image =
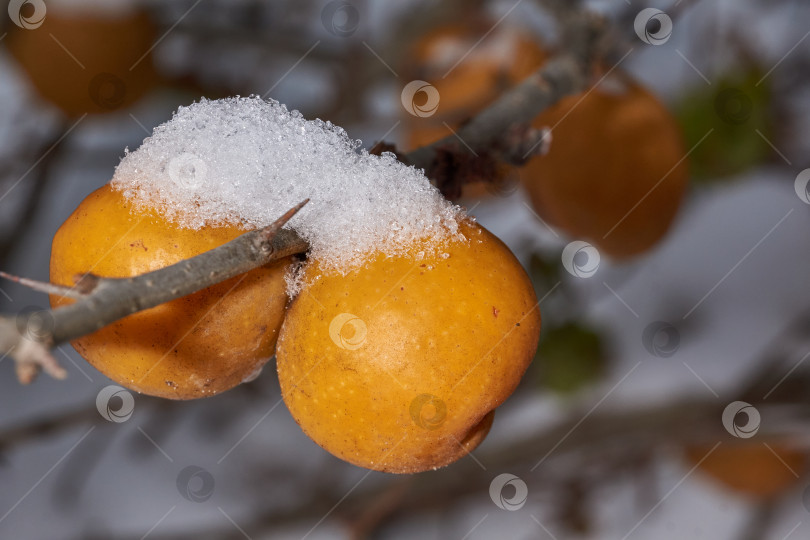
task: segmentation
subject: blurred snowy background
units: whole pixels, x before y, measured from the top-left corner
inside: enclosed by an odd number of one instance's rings
[[[603,258],[595,276],[580,280],[560,271],[560,253],[568,241],[537,222],[520,188],[463,204],[512,248],[534,277],[545,323],[554,328],[573,321],[578,344],[586,335],[594,347],[578,347],[558,335],[555,358],[538,356],[515,395],[499,410],[490,436],[472,455],[443,470],[405,478],[362,470],[334,458],[307,439],[284,408],[271,362],[257,380],[211,399],[174,403],[136,395],[133,415],[122,423],[107,422],[96,411],[96,395],[111,382],[64,345],[56,352],[71,374],[66,382],[42,378],[28,388],[17,384],[10,360],[0,362],[0,538],[40,539],[145,538],[408,538],[754,539],[810,538],[810,475],[795,469],[796,481],[773,499],[749,498],[709,479],[683,457],[681,434],[651,429],[651,440],[604,436],[588,438],[599,418],[715,400],[720,411],[771,361],[776,381],[808,393],[803,371],[810,345],[807,315],[810,308],[810,197],[800,174],[810,164],[810,4],[797,0],[684,0],[652,3],[616,0],[583,3],[613,21],[629,55],[622,66],[660,96],[678,118],[690,147],[711,129],[713,138],[692,154],[693,181],[673,231],[654,251],[620,265]],[[0,20],[0,270],[47,281],[51,238],[58,227],[86,195],[108,181],[126,146],[133,149],[177,108],[201,98],[256,94],[276,99],[307,116],[332,120],[369,147],[381,139],[403,144],[407,136],[399,91],[408,81],[400,76],[410,41],[459,13],[474,9],[554,43],[554,23],[538,1],[443,2],[200,0],[133,2],[11,0]],[[144,87],[139,100],[127,104],[116,83],[91,99],[107,113],[84,115],[55,106],[36,86],[24,63],[65,51],[52,20],[67,13],[77,17],[142,17],[134,28],[144,34],[143,81],[125,79],[124,90]],[[664,44],[650,45],[635,35],[636,14],[651,4],[672,16],[672,34]],[[516,476],[529,490],[525,505],[513,511],[499,507],[489,493],[492,480],[505,472]],[[0,311],[9,314],[46,306],[47,298],[9,282],[0,282]],[[21,32],[42,32],[44,45],[10,53],[10,43]],[[739,92],[733,122],[718,104],[719,91],[731,85]],[[541,374],[564,366],[565,388],[550,388]],[[41,27],[21,29],[20,25],[35,25],[42,6],[48,7]],[[76,56],[75,62],[91,70],[93,60]]]

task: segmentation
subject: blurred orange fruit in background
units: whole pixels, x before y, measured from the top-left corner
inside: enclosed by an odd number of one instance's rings
[[[11,24],[5,44],[40,97],[56,106],[68,117],[77,117],[87,113],[106,113],[130,106],[154,86],[156,79],[151,52],[157,39],[156,28],[147,14],[129,9],[116,10],[99,6],[95,9],[71,9],[70,5],[49,5],[43,21],[39,28],[25,29]]]
[[[615,258],[629,257],[645,252],[657,243],[669,229],[680,206],[688,181],[688,169],[681,134],[674,118],[657,98],[639,84],[623,75],[606,81],[585,94],[566,97],[538,117],[534,124],[552,127],[552,141],[548,155],[531,159],[521,177],[534,207],[543,219],[565,231],[569,236],[590,241],[601,251]]]
[[[521,30],[505,25],[496,27],[482,42],[477,42],[493,27],[490,21],[482,20],[472,24],[457,24],[440,25],[417,40],[410,49],[406,59],[404,71],[409,79],[427,81],[438,91],[439,101],[435,114],[419,117],[406,113],[404,119],[406,130],[406,146],[410,149],[418,148],[450,135],[465,121],[493,102],[498,96],[536,70],[545,60],[546,54],[533,36]],[[512,190],[518,185],[517,172],[513,167],[502,165],[495,172],[497,179],[463,186],[463,197],[475,198]],[[419,106],[425,99],[424,92],[414,95],[414,105]]]
[[[701,472],[726,488],[736,493],[760,499],[767,499],[783,493],[796,485],[808,462],[808,457],[806,451],[782,445],[771,444],[773,451],[760,442],[722,445],[709,454],[711,447],[701,446],[686,448],[685,453],[687,461],[694,464],[702,462],[698,468]]]

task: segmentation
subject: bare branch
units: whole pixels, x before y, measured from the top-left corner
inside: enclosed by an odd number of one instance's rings
[[[335,500],[344,502],[335,512],[335,516],[346,524],[364,532],[380,525],[377,519],[388,520],[395,513],[414,519],[444,508],[452,509],[467,497],[484,495],[496,471],[514,471],[529,483],[539,499],[544,492],[552,495],[555,501],[559,501],[563,483],[597,470],[603,482],[626,476],[627,467],[658,449],[719,443],[723,445],[772,443],[802,436],[810,423],[805,402],[791,407],[795,422],[762,426],[769,430],[758,432],[756,441],[736,439],[724,430],[721,420],[724,402],[710,396],[704,399],[683,396],[670,402],[639,408],[598,411],[586,418],[573,411],[556,425],[525,433],[496,444],[484,445],[474,452],[476,459],[466,459],[431,473],[406,477],[392,476],[388,482],[362,484],[348,496],[338,482],[319,482],[320,489],[311,491],[307,500],[297,505],[267,508],[250,516],[248,521],[240,522],[241,527],[252,534],[277,530],[283,526],[307,526],[335,508]],[[195,532],[194,538],[238,538],[229,534],[233,530],[226,525],[221,528]],[[181,534],[154,534],[155,540],[172,540],[188,537],[188,530]],[[303,471],[295,480],[299,486],[312,481],[312,471]],[[768,416],[775,408],[763,405],[760,412]],[[6,438],[0,433],[0,443]],[[359,516],[361,521],[350,519]]]
[[[532,119],[564,97],[582,91],[586,88],[597,47],[606,27],[603,20],[588,13],[577,12],[567,23],[566,39],[568,52],[551,60],[519,84],[503,94],[492,104],[478,114],[452,134],[431,144],[414,150],[403,156],[406,162],[424,170],[443,192],[445,184],[454,184],[454,178],[444,178],[448,153],[456,163],[461,160],[486,162],[493,159],[520,166],[526,163],[531,157],[545,152],[549,141],[548,132],[531,128]]]

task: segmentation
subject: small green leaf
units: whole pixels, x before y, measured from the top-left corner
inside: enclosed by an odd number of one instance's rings
[[[540,380],[542,386],[553,391],[566,394],[574,393],[599,379],[604,372],[605,358],[602,341],[598,333],[577,323],[565,323],[564,325],[547,330],[541,340],[535,360],[539,366]]]
[[[713,81],[711,86],[701,87],[686,93],[682,100],[675,108],[675,113],[684,133],[687,149],[695,148],[690,156],[690,165],[692,176],[697,182],[706,182],[725,178],[742,172],[765,161],[772,151],[763,137],[771,138],[772,127],[769,108],[771,95],[766,83],[758,84],[762,75],[758,69],[751,68],[747,72],[732,74]]]

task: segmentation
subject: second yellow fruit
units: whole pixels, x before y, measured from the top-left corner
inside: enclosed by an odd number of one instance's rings
[[[407,254],[391,257],[379,253],[345,276],[335,271],[324,271],[313,261],[305,271],[304,281],[308,283],[290,307],[279,338],[277,358],[282,395],[293,417],[313,440],[333,454],[356,465],[387,472],[412,473],[444,466],[467,454],[485,438],[491,424],[494,410],[512,393],[535,353],[541,323],[536,297],[527,275],[506,246],[488,231],[471,222],[462,222],[460,229],[468,240],[420,241],[409,247]]]
[[[535,119],[534,125],[552,127],[552,141],[548,154],[531,160],[521,177],[533,204],[541,217],[562,229],[571,237],[590,241],[601,251],[615,258],[629,257],[647,251],[666,234],[676,215],[688,181],[688,170],[681,135],[674,119],[660,102],[642,86],[625,78],[609,89],[598,86],[585,95],[567,97]]]

